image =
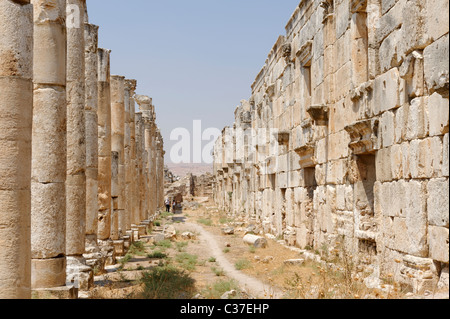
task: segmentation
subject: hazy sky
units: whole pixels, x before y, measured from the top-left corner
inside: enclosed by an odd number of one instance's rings
[[[251,84],[263,66],[269,52],[275,43],[279,35],[285,35],[285,26],[300,0],[141,0],[87,0],[90,23],[99,25],[99,47],[111,49],[111,73],[138,80],[137,93],[152,97],[157,112],[157,123],[163,135],[166,153],[166,161],[170,161],[170,149],[178,141],[170,141],[170,134],[173,129],[181,127],[192,131],[193,120],[201,120],[203,130],[210,127],[221,129],[234,123],[234,111],[242,99],[248,99],[251,94]]]

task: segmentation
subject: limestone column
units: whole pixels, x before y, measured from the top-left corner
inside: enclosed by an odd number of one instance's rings
[[[155,217],[157,210],[157,150],[157,126],[155,122],[156,118],[154,110],[154,106],[152,104],[151,121],[150,128],[151,126],[149,137],[151,145],[151,151],[149,155],[149,177],[150,181],[149,183],[150,191],[150,195],[149,199],[150,203],[150,215]]]
[[[145,185],[144,181],[145,175],[145,165],[144,161],[145,157],[144,150],[145,152],[144,143],[144,136],[145,136],[143,120],[143,116],[141,112],[135,113],[136,138],[136,142],[137,180],[137,186],[138,192],[137,196],[138,210],[136,218],[140,220],[144,220],[145,219],[144,215],[146,210],[145,203]]]
[[[137,158],[136,124],[135,121],[136,119],[135,114],[136,110],[136,106],[134,98],[135,93],[133,90],[133,97],[131,101],[130,113],[131,139],[131,156],[133,176],[131,195],[132,199],[132,210],[131,214],[132,218],[132,222],[136,224],[137,223],[142,221],[138,218],[139,214],[138,195],[138,189],[139,191],[138,184],[139,176]]]
[[[98,223],[98,212],[99,208],[98,199],[98,106],[98,57],[97,53],[98,47],[98,26],[86,23],[84,26],[85,38],[85,81],[86,85],[85,96],[86,141],[86,230],[85,257],[89,266],[99,269],[103,269],[102,259],[99,255],[99,249],[97,241]]]
[[[151,191],[152,187],[150,179],[149,164],[149,153],[150,152],[145,149],[144,148],[143,155],[143,174],[142,178],[143,188],[143,209],[141,212],[140,220],[144,220],[150,218],[150,209],[151,211],[149,198],[152,198],[153,193],[152,195]],[[145,139],[144,142],[145,144]]]
[[[156,163],[156,172],[157,178],[156,185],[157,189],[156,194],[157,202],[156,200],[158,210],[164,206],[164,156],[163,141],[161,133],[158,128],[157,132]]]
[[[66,120],[67,114],[66,103],[66,29],[65,25],[66,13],[66,2],[62,0],[33,0],[34,19],[33,74],[34,86],[33,99],[32,162],[31,207],[32,289],[64,287],[66,282],[66,195],[65,191],[66,173]]]
[[[136,200],[135,196],[136,174],[136,165],[135,161],[136,157],[136,152],[135,137],[136,133],[135,124],[135,103],[134,98],[137,82],[136,80],[127,79],[125,82],[125,104],[127,115],[126,114],[125,133],[125,147],[126,151],[125,155],[126,173],[126,200],[127,222],[127,230],[131,229],[131,224],[137,225],[141,222],[136,217],[136,210],[135,206]]]
[[[31,212],[31,148],[33,92],[32,80],[33,66],[33,10],[30,1],[23,1],[0,0],[0,203],[1,207],[0,218],[0,299],[27,299],[31,297],[31,251],[30,234]]]
[[[111,235],[111,222],[112,208],[111,203],[112,199],[111,194],[111,180],[112,176],[111,168],[112,164],[111,137],[111,102],[110,79],[110,50],[99,48],[98,51],[98,138],[98,230],[97,234],[100,241],[107,241]]]
[[[88,289],[93,283],[93,276],[92,269],[87,266],[83,255],[85,251],[86,223],[86,130],[85,107],[85,64],[84,17],[86,4],[86,0],[66,0],[67,10],[67,75],[67,163],[66,190],[66,244],[67,266],[67,281],[77,283],[82,290]],[[74,17],[69,17],[70,13]]]
[[[112,152],[117,153],[118,161],[117,166],[117,178],[113,179],[112,191],[113,205],[114,206],[113,215],[116,215],[118,220],[118,229],[113,229],[114,235],[113,241],[122,238],[126,231],[125,200],[125,128],[125,78],[122,76],[115,75],[111,77],[111,108],[112,148]]]
[[[124,199],[125,213],[123,217],[124,231],[128,231],[131,230],[132,221],[131,210],[132,201],[131,192],[131,186],[133,175],[132,171],[131,152],[131,101],[134,94],[135,87],[136,81],[126,79],[124,83],[124,151],[124,166],[125,170],[124,193]]]
[[[111,232],[110,236],[111,240],[116,241],[120,238],[119,231],[118,200],[120,192],[119,187],[119,152],[112,151],[111,162]]]
[[[155,197],[152,191],[156,185],[152,181],[151,175],[152,171],[151,164],[152,166],[152,158],[154,151],[154,147],[152,141],[152,125],[153,121],[152,104],[152,100],[149,96],[137,95],[136,98],[136,102],[138,103],[140,110],[142,114],[143,128],[143,137],[144,149],[147,153],[147,157],[145,160],[146,164],[145,169],[146,173],[145,180],[146,180],[145,185],[146,189],[145,200],[148,202],[144,205],[146,206],[146,210],[141,218],[148,219],[150,215],[155,214],[152,211],[154,205]]]

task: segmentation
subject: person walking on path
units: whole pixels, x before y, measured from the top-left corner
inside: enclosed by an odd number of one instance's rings
[[[169,198],[166,198],[165,203],[166,208],[166,212],[170,212],[170,205],[171,207],[170,202]]]
[[[177,204],[178,203],[174,200],[172,204],[172,212],[175,214]]]

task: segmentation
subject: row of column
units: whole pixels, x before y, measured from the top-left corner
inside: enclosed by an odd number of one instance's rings
[[[110,75],[110,50],[98,48],[98,26],[89,24],[85,0],[0,0],[0,298],[30,298],[32,290],[49,289],[67,289],[71,283],[78,283],[81,288],[88,288],[92,283],[94,266],[98,270],[108,263],[115,263],[115,255],[123,253],[127,241],[133,240],[135,228],[143,222],[146,226],[162,205],[164,160],[163,141],[155,122],[155,109],[150,98],[135,95],[137,83],[122,76]],[[136,101],[140,107],[140,112],[136,112]]]

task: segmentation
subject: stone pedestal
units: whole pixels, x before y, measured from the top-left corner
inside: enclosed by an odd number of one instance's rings
[[[124,251],[126,252],[130,249],[131,245],[133,242],[131,236],[127,235],[125,235],[124,237],[123,235],[124,247]]]
[[[99,240],[98,242],[104,262],[104,266],[111,266],[116,264],[116,256],[114,246],[114,244],[112,240],[108,240],[104,241]]]
[[[66,273],[67,282],[71,283],[80,290],[85,291],[90,289],[94,284],[94,278],[93,269],[89,265],[88,266],[84,257],[72,256],[67,256],[67,266],[66,270],[67,274]]]
[[[115,256],[124,256],[126,253],[124,246],[124,240],[115,240],[114,242],[113,240],[114,250]]]
[[[71,286],[67,285],[67,286],[53,288],[49,288],[33,289],[32,292],[32,299],[51,300],[51,299],[64,300],[74,300],[78,299],[78,290],[75,286],[71,285]]]

